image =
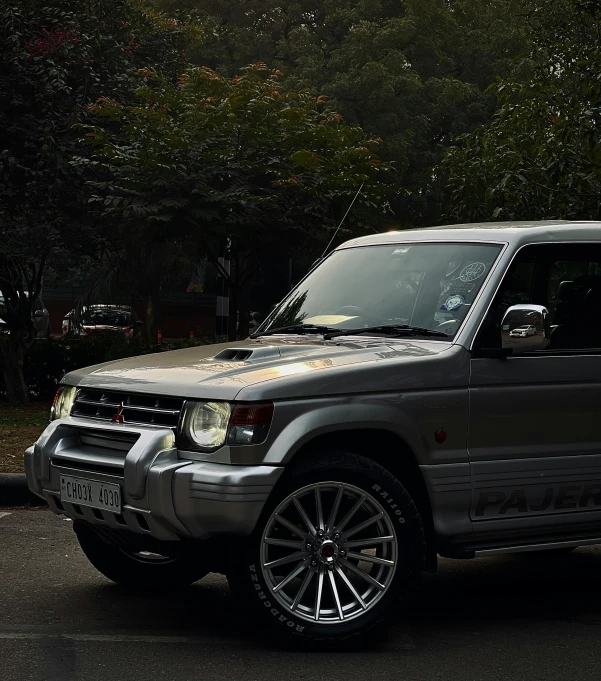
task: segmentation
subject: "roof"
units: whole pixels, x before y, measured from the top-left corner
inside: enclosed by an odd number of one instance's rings
[[[401,243],[411,241],[474,241],[519,244],[529,243],[575,241],[601,241],[601,221],[558,221],[501,222],[471,223],[387,232],[355,238],[342,244],[337,248],[344,248],[369,245]]]

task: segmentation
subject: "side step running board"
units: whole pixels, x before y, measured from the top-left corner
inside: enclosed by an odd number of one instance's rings
[[[521,545],[508,546],[480,549],[474,549],[475,557],[480,557],[492,555],[516,553],[548,550],[589,545],[601,544],[601,537],[576,539],[567,541],[562,541]]]

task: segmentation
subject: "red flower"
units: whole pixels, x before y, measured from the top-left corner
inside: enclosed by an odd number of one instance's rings
[[[25,46],[25,50],[27,50],[32,57],[45,56],[56,53],[61,50],[64,44],[69,41],[76,43],[80,42],[75,38],[76,34],[70,30],[62,30],[58,29],[51,31],[44,29],[42,31],[44,37],[38,39],[35,43]]]

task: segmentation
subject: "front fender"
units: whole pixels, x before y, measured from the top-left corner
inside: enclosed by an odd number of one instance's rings
[[[282,428],[278,428],[263,461],[267,465],[281,465],[290,462],[296,453],[309,442],[320,436],[342,431],[365,429],[386,431],[395,435],[402,439],[414,453],[419,462],[425,459],[426,455],[418,425],[412,417],[406,412],[380,398],[355,403],[348,399],[333,405],[331,399],[317,402],[288,420]]]

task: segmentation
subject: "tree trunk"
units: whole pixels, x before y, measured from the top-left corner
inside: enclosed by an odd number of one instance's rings
[[[239,288],[237,299],[238,315],[239,315],[238,334],[240,338],[246,339],[249,335],[249,300],[250,284],[246,283]]]
[[[238,322],[237,316],[238,306],[238,290],[236,286],[230,283],[229,288],[229,303],[228,326],[228,341],[236,341],[238,336],[237,324]]]
[[[151,341],[153,340],[154,314],[154,299],[150,291],[148,291],[146,297],[145,313],[144,324],[144,333],[146,340]]]
[[[145,324],[144,326],[146,338],[151,341],[157,341],[157,332],[160,327],[160,288],[157,286],[151,286],[146,295],[145,318]]]
[[[236,341],[238,337],[238,300],[239,288],[238,284],[240,268],[239,252],[233,248],[230,252],[230,277],[228,283],[229,309],[228,320],[228,342]]]
[[[9,401],[24,404],[29,401],[29,395],[28,390],[23,373],[23,368],[26,349],[23,345],[6,340],[7,341],[0,341],[0,369],[2,373],[6,394]]]

